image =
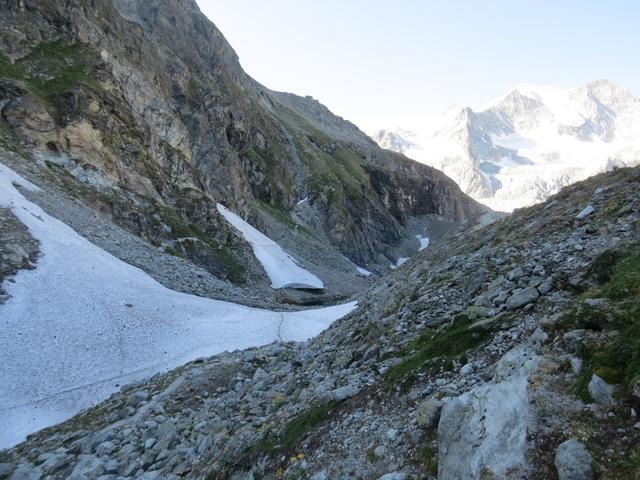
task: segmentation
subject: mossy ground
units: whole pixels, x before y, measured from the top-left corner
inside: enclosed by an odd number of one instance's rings
[[[600,282],[599,286],[585,292],[576,307],[562,318],[560,325],[563,329],[581,328],[604,332],[596,338],[588,341],[580,347],[578,352],[584,363],[576,385],[576,393],[585,402],[591,401],[587,386],[594,373],[610,383],[620,385],[619,394],[624,396],[629,393],[640,376],[640,244],[635,244],[622,251],[606,251],[593,262],[591,270],[594,279]],[[588,298],[602,298],[607,300],[603,307],[586,305],[584,301]]]
[[[434,448],[432,445],[426,444],[420,447],[418,451],[417,459],[420,466],[423,472],[431,477],[437,476],[438,468],[438,461],[437,448]]]
[[[265,202],[260,202],[259,206],[270,215],[278,221],[282,223],[294,231],[303,233],[308,236],[313,237],[313,233],[305,227],[295,222],[284,209],[282,206],[279,207],[271,205]]]
[[[471,327],[473,321],[464,315],[459,315],[450,325],[440,332],[427,331],[407,345],[399,355],[403,358],[402,362],[390,368],[386,375],[387,384],[394,387],[398,385],[410,385],[416,380],[419,373],[433,371],[442,368],[451,368],[452,361],[462,361],[468,352],[489,340],[491,332],[485,329]]]
[[[49,107],[54,107],[56,96],[73,89],[80,85],[84,85],[94,89],[100,89],[96,76],[97,53],[86,46],[78,43],[70,44],[59,40],[50,42],[44,42],[38,45],[25,57],[12,64],[9,58],[0,52],[0,77],[21,81],[29,92]]]
[[[326,404],[314,406],[303,412],[290,421],[286,426],[279,441],[282,449],[287,452],[291,452],[294,448],[304,437],[306,433],[316,428],[327,420],[335,410],[339,402],[331,402]]]
[[[18,140],[14,132],[9,124],[3,121],[0,124],[0,147],[12,152],[21,154],[22,153],[18,143]]]
[[[235,252],[235,246],[231,240],[222,245],[218,243],[208,234],[204,231],[194,226],[182,221],[171,212],[165,211],[163,217],[163,222],[171,228],[171,236],[174,238],[197,238],[207,246],[214,257],[224,265],[229,277],[229,281],[238,284],[246,282],[246,269],[236,253]],[[177,256],[184,256],[174,249],[168,249],[167,252]]]
[[[263,439],[245,451],[243,457],[228,466],[232,469],[240,464],[251,466],[256,459],[265,455],[274,456],[285,458],[284,464],[288,464],[291,460],[295,461],[300,458],[300,453],[296,448],[308,432],[316,429],[331,418],[341,403],[333,401],[325,404],[312,406],[298,414],[288,422],[280,432],[267,433]],[[214,480],[225,478],[223,473],[218,472],[209,476],[207,480]],[[282,478],[283,468],[279,468],[278,472],[268,478]]]

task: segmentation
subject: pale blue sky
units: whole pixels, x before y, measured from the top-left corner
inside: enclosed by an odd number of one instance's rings
[[[400,125],[402,120],[425,112],[439,112],[454,104],[474,106],[501,95],[520,82],[571,87],[599,78],[607,78],[639,95],[640,88],[640,1],[554,0],[521,1],[515,0],[462,1],[375,0],[197,0],[202,10],[220,29],[237,52],[246,71],[269,88],[313,96],[337,113],[365,128]]]

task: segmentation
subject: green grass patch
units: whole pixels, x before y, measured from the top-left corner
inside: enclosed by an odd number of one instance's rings
[[[292,219],[284,209],[281,204],[277,206],[274,206],[266,202],[260,201],[260,207],[273,217],[280,222],[292,228],[296,228],[298,226]]]
[[[410,385],[416,380],[419,373],[433,371],[440,368],[449,368],[454,360],[462,360],[466,353],[485,343],[491,336],[491,332],[480,328],[471,328],[473,321],[464,315],[459,315],[449,327],[436,334],[430,331],[424,333],[418,338],[405,347],[401,353],[403,358],[402,362],[390,368],[386,375],[386,379],[389,386],[402,385]]]
[[[176,257],[183,258],[183,256],[180,252],[173,248],[169,246],[165,246],[164,249],[165,253],[167,253],[171,255]]]
[[[614,458],[616,459],[606,458],[610,462],[607,466],[607,479],[614,480],[627,480],[631,479],[635,480],[640,479],[640,447],[636,446],[632,446],[630,450],[621,458]]]
[[[246,460],[250,461],[257,456],[262,455],[272,455],[276,453],[296,453],[296,448],[307,433],[313,430],[329,419],[340,403],[335,401],[322,405],[315,405],[302,412],[288,422],[280,434],[274,434],[268,435],[245,453]]]
[[[424,445],[418,449],[418,461],[423,472],[428,475],[433,477],[437,476],[438,468],[437,451],[438,450],[429,445]]]
[[[602,287],[602,293],[610,299],[620,301],[631,298],[637,298],[640,294],[640,246],[636,245],[621,258],[616,263],[612,270],[609,281]]]
[[[562,330],[585,329],[599,331],[603,329],[609,321],[609,314],[600,307],[587,304],[583,300],[579,300],[576,306],[566,313],[562,315],[558,322],[558,328]]]
[[[280,440],[281,447],[286,451],[291,451],[308,432],[316,428],[328,419],[338,405],[338,402],[331,402],[326,404],[312,407],[298,415],[287,424]]]
[[[336,151],[333,155],[334,160],[342,167],[342,173],[343,171],[358,182],[364,184],[368,184],[369,178],[363,167],[364,159],[357,154],[351,149],[346,147],[342,147]]]
[[[23,69],[19,63],[11,63],[10,59],[4,54],[5,53],[0,52],[0,76],[4,78],[18,79],[22,79],[25,73]]]
[[[602,284],[610,280],[617,263],[620,260],[622,253],[616,250],[607,250],[600,254],[592,263],[589,268],[589,272],[594,279],[598,284]]]
[[[367,452],[366,450],[365,455],[367,462],[372,463],[376,462],[378,458],[376,454],[375,453],[374,449],[367,449]]]
[[[360,197],[363,188],[367,189],[371,188],[369,175],[364,168],[366,161],[350,148],[345,146],[336,146],[332,143],[325,144],[317,141],[314,135],[298,135],[293,136],[293,142],[299,157],[308,168],[311,174],[307,186],[313,197],[324,193],[330,205],[340,209],[342,205],[342,199],[349,196]]]
[[[28,91],[48,106],[53,107],[56,96],[73,89],[80,85],[84,85],[98,90],[100,86],[95,76],[96,65],[98,57],[96,53],[88,47],[79,43],[67,44],[60,40],[49,42],[44,42],[35,47],[27,56],[12,64],[4,54],[0,53],[0,76],[20,81],[24,84]]]
[[[276,207],[269,204],[265,202],[260,202],[259,204],[261,208],[278,221],[284,224],[295,231],[301,232],[310,237],[314,237],[313,233],[305,227],[295,222],[287,213],[283,207]]]
[[[176,239],[185,238],[196,238],[205,244],[209,249],[213,256],[223,264],[231,282],[237,284],[246,282],[246,269],[234,253],[233,246],[229,241],[225,245],[220,245],[204,231],[192,225],[187,224],[179,219],[171,211],[165,211],[161,221],[171,228],[171,236]],[[174,250],[177,255],[183,257],[180,253]]]
[[[636,381],[640,376],[640,244],[636,244],[621,252],[605,252],[594,263],[607,267],[595,271],[605,272],[597,278],[605,281],[601,286],[587,293],[590,297],[605,297],[610,301],[606,314],[609,321],[600,324],[608,334],[597,341],[588,342],[581,347],[578,353],[583,360],[583,368],[576,382],[576,394],[586,402],[591,401],[587,386],[594,373],[609,383],[622,385],[621,395],[628,394]],[[575,323],[568,326],[584,326],[585,316],[580,314],[580,308],[576,308],[567,318],[574,317]],[[594,311],[586,311],[594,318]]]

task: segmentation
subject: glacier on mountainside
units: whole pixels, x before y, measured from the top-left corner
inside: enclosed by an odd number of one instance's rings
[[[13,185],[17,184],[27,189],[37,188],[0,163],[0,207],[10,208],[40,244],[40,253],[35,270],[20,270],[11,282],[7,281],[2,285],[10,297],[0,308],[0,423],[0,448],[8,447],[24,439],[27,434],[62,421],[105,399],[124,385],[176,367],[199,357],[281,341],[303,341],[316,335],[357,306],[355,302],[332,307],[293,312],[273,312],[168,290],[141,270],[120,260],[93,244],[25,198]]]
[[[380,130],[371,136],[380,146],[403,153],[409,157],[437,168],[456,181],[466,193],[496,210],[508,211],[542,201],[565,186],[593,175],[616,167],[637,165],[640,161],[640,98],[606,80],[596,80],[578,88],[568,89],[546,86],[520,85],[504,96],[489,102],[476,111],[470,108],[451,109],[427,126],[414,129]]]

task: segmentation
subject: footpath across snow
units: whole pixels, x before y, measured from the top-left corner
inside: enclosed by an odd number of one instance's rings
[[[121,386],[176,367],[199,357],[266,344],[276,341],[303,341],[316,335],[357,306],[355,302],[333,307],[286,313],[267,311],[199,297],[169,290],[138,269],[116,258],[94,245],[23,197],[13,184],[32,189],[36,188],[0,163],[0,207],[9,207],[40,243],[41,255],[34,270],[20,271],[11,282],[6,282],[3,286],[12,297],[0,308],[0,431],[0,448],[9,447],[24,439],[27,434],[62,421],[106,398]]]
[[[272,288],[276,289],[281,288],[324,289],[324,284],[319,278],[299,266],[293,258],[288,254],[275,242],[222,205],[217,203],[218,212],[234,227],[242,234],[246,241],[251,244],[255,255],[262,265],[270,279]]]

